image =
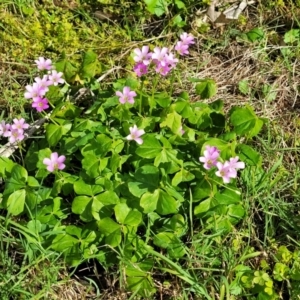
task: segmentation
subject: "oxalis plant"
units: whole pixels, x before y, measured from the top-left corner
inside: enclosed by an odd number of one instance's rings
[[[172,90],[181,62],[189,52],[189,47],[193,46],[194,38],[191,34],[183,33],[174,48],[145,46],[132,52],[131,60],[134,64],[132,72],[110,85],[104,85],[96,78],[103,68],[95,53],[88,51],[80,64],[72,63],[63,58],[55,64],[42,57],[35,61],[39,71],[34,83],[26,86],[25,97],[31,101],[32,108],[46,120],[45,125],[29,137],[30,126],[22,119],[14,119],[12,123],[1,121],[0,132],[3,141],[8,140],[8,146],[19,146],[21,155],[15,155],[13,159],[0,156],[0,174],[4,182],[1,208],[29,225],[28,236],[34,236],[43,246],[63,254],[69,265],[76,266],[84,260],[95,259],[105,268],[119,264],[127,289],[144,297],[149,297],[156,292],[152,275],[158,267],[158,261],[165,266],[165,272],[170,272],[190,285],[194,293],[211,299],[203,283],[180,264],[180,260],[185,258],[193,231],[223,235],[228,234],[244,217],[243,195],[239,182],[240,173],[261,163],[261,156],[245,143],[258,134],[264,123],[264,119],[257,117],[250,106],[233,107],[228,114],[224,113],[222,100],[203,101],[217,94],[213,79],[191,78],[195,85],[194,100],[190,100],[188,92],[184,91],[175,95]],[[87,93],[85,98],[78,97],[83,91]]]

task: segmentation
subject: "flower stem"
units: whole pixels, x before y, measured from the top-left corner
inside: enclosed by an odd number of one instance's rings
[[[141,116],[142,108],[142,98],[143,94],[144,80],[142,80],[141,85],[139,104],[139,113]]]

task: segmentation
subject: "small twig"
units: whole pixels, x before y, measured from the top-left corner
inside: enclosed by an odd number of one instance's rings
[[[50,113],[45,116],[45,117],[34,122],[25,133],[25,136],[23,140],[21,141],[24,141],[33,136],[33,135],[50,117],[51,113]],[[12,143],[7,142],[1,149],[0,147],[0,157],[4,157],[9,158],[15,151],[18,147],[18,142]]]
[[[99,82],[103,81],[108,75],[117,70],[122,69],[120,68],[122,67],[118,66],[116,67],[115,67],[109,70],[104,74],[97,79],[96,81]]]

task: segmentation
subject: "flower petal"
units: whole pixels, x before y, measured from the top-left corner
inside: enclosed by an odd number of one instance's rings
[[[52,164],[51,163],[51,160],[48,158],[44,158],[43,163],[43,164],[48,165]]]
[[[135,141],[139,144],[141,145],[143,142],[144,141],[140,138],[135,138]]]
[[[63,163],[65,161],[66,157],[63,155],[61,156],[59,156],[57,160],[58,163]]]

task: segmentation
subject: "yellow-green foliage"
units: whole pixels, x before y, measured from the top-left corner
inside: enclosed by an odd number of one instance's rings
[[[2,59],[22,61],[26,61],[47,54],[48,57],[54,58],[63,52],[68,56],[74,58],[80,53],[88,49],[92,48],[101,50],[101,46],[105,45],[104,49],[110,45],[110,49],[114,48],[118,40],[124,41],[128,38],[123,30],[118,27],[113,28],[107,23],[100,24],[90,19],[90,22],[83,22],[77,14],[70,10],[56,6],[51,9],[40,7],[29,14],[22,15],[13,13],[7,9],[0,12],[0,24],[3,30],[0,31],[0,41],[1,39],[0,51]]]

